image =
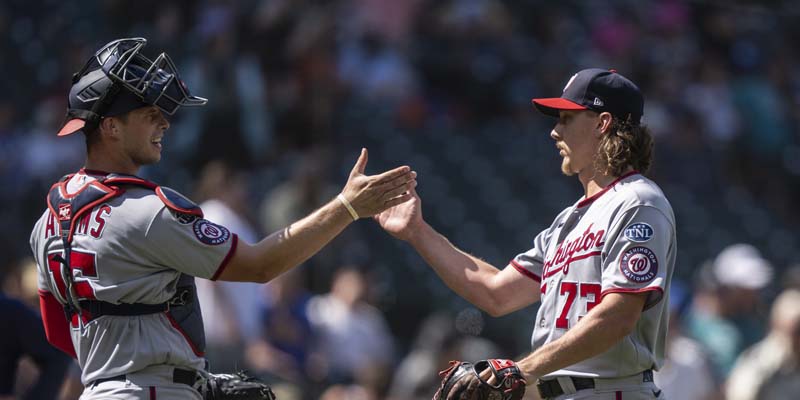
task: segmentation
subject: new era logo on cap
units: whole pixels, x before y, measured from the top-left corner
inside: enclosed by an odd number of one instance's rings
[[[559,110],[592,110],[598,112],[609,112],[613,115],[625,119],[629,118],[634,122],[639,122],[643,114],[643,97],[638,87],[631,81],[613,70],[594,68],[580,71],[571,77],[565,86],[561,98],[537,98],[532,100],[535,107],[544,114],[558,117]]]

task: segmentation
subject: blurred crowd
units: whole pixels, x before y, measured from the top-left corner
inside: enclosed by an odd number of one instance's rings
[[[172,120],[161,163],[144,169],[144,177],[179,190],[201,203],[207,217],[229,227],[247,241],[254,241],[315,209],[338,193],[361,147],[369,148],[368,172],[409,163],[417,172],[426,219],[459,246],[499,266],[529,247],[532,239],[563,208],[580,197],[580,186],[560,175],[558,156],[547,133],[554,122],[530,109],[532,96],[557,96],[571,73],[586,67],[612,67],[641,85],[646,100],[644,121],[656,135],[656,162],[649,175],[664,189],[676,212],[679,251],[670,302],[673,312],[667,363],[656,379],[671,399],[793,399],[800,389],[800,220],[794,207],[800,199],[800,63],[795,44],[800,38],[800,6],[791,1],[737,2],[672,0],[565,1],[525,0],[241,0],[37,1],[5,0],[0,6],[0,173],[5,189],[0,194],[3,294],[37,309],[36,280],[27,240],[34,221],[44,209],[45,190],[62,175],[79,169],[84,157],[83,137],[55,138],[64,117],[70,77],[97,48],[117,37],[146,36],[146,54],[167,51],[193,93],[210,99],[206,108],[181,110]],[[370,221],[360,221],[304,265],[266,285],[199,282],[212,371],[248,369],[273,383],[281,399],[425,399],[436,390],[437,374],[450,359],[513,358],[529,352],[534,308],[491,320],[449,291],[413,251],[385,235]],[[0,397],[13,391],[21,396],[48,367],[50,358],[18,349],[6,355],[18,379],[0,380]],[[76,366],[70,366],[60,398],[75,399],[80,390]]]

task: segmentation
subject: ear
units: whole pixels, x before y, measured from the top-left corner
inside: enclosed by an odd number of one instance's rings
[[[608,112],[601,112],[598,117],[596,128],[598,132],[599,136],[601,136],[609,133],[613,118],[613,116]]]
[[[98,128],[100,132],[101,137],[108,137],[112,139],[118,139],[120,135],[119,128],[118,126],[119,122],[116,118],[112,117],[107,117],[102,119],[100,123]]]

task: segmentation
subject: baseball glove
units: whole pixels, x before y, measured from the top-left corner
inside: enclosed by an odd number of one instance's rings
[[[275,400],[276,398],[269,386],[255,378],[247,375],[243,370],[234,374],[209,374],[206,382],[200,390],[202,395],[205,400]]]
[[[446,400],[450,399],[469,400],[521,400],[525,392],[526,382],[516,364],[512,360],[494,359],[478,361],[474,364],[460,361],[451,361],[449,368],[439,373],[442,378],[442,383],[432,400]],[[492,385],[480,378],[480,372],[490,367],[496,381],[496,385]]]

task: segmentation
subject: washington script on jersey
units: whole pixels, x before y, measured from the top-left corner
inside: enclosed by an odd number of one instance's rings
[[[113,210],[108,204],[103,204],[86,214],[77,221],[74,232],[75,235],[89,235],[95,238],[100,238],[106,226],[107,219]],[[45,238],[47,239],[60,234],[60,226],[56,222],[53,214],[48,214],[45,230]],[[69,215],[68,211],[63,214]]]
[[[593,233],[592,229],[593,224],[590,224],[581,236],[571,241],[564,240],[557,248],[555,254],[552,258],[546,260],[544,264],[544,278],[550,277],[558,272],[563,270],[563,274],[567,274],[569,270],[569,264],[573,261],[602,254],[600,250],[590,251],[589,250],[600,248],[605,244],[603,237],[605,233],[605,229],[600,229]],[[563,266],[550,270],[554,265],[558,266],[563,264]]]

